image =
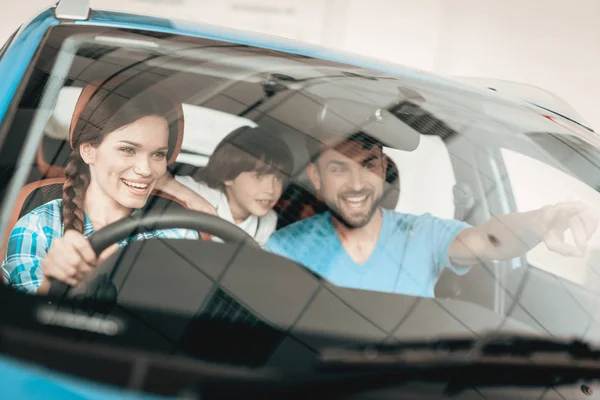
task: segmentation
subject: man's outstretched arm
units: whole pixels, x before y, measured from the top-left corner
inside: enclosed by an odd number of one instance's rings
[[[481,226],[466,228],[459,233],[449,247],[449,256],[453,265],[473,265],[482,261],[497,260],[505,260],[521,256],[543,241],[550,250],[566,256],[583,256],[587,243],[598,227],[598,217],[592,213],[586,205],[580,202],[566,202],[544,207],[533,211],[495,216]],[[564,234],[569,228],[572,233],[576,246],[567,245],[564,239]]]

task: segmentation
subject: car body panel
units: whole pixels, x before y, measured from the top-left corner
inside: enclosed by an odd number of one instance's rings
[[[449,79],[435,74],[351,53],[338,51],[328,48],[257,33],[253,33],[205,24],[109,11],[92,10],[89,19],[66,22],[81,25],[105,26],[115,28],[137,29],[165,33],[198,37],[260,47],[267,49],[342,63],[392,74],[401,79],[405,78],[412,83],[442,90],[447,93],[454,93],[460,97],[473,96],[475,106],[481,103],[503,107],[518,108],[543,116],[544,111],[524,98],[513,96],[498,95],[490,90],[458,80]],[[36,16],[29,25],[23,28],[5,56],[7,62],[0,63],[0,73],[9,65],[16,66],[3,82],[0,82],[0,90],[9,95],[0,100],[0,120],[4,117],[9,100],[12,96],[41,39],[49,27],[62,23],[53,16],[52,8]],[[575,125],[559,115],[553,115],[554,118],[560,119],[571,126]]]
[[[4,383],[0,391],[4,399],[31,399],[92,400],[99,400],[109,398],[123,400],[156,400],[165,399],[165,397],[152,395],[146,395],[120,390],[85,380],[72,378],[66,375],[48,371],[40,367],[29,365],[21,361],[15,360],[8,357],[0,356],[0,374]]]
[[[491,99],[495,98],[486,91],[430,73],[352,53],[339,51],[321,46],[303,43],[279,37],[205,24],[146,16],[141,16],[117,12],[93,10],[90,19],[73,22],[79,25],[90,25],[138,29],[198,37],[254,46],[342,63],[375,70],[385,73],[392,73],[400,77],[432,83],[463,92],[482,95]]]
[[[451,79],[431,73],[414,69],[404,66],[348,52],[343,52],[320,46],[299,42],[278,37],[206,24],[147,16],[142,16],[116,12],[93,10],[89,19],[74,22],[83,25],[94,25],[146,30],[205,38],[255,46],[263,48],[353,65],[392,74],[418,82],[424,82],[434,84],[440,87],[465,93],[475,94],[493,102],[512,103],[528,108],[540,114],[542,110],[536,105],[539,98],[530,96],[527,92],[521,92],[513,90],[498,94],[490,91],[486,85],[481,86],[481,80],[472,78],[456,79]],[[560,117],[560,112],[585,126],[585,122],[563,100],[552,94],[554,102],[541,102],[539,105],[547,106],[559,113],[556,117]],[[517,87],[529,85],[514,83]],[[547,91],[538,90],[548,95]],[[562,118],[567,122],[569,118]]]
[[[0,93],[2,93],[0,100],[0,121],[3,119],[21,81],[34,56],[40,42],[46,33],[49,27],[56,25],[60,22],[53,17],[52,9],[48,9],[37,16],[26,26],[20,31],[8,48],[2,58],[0,64]]]
[[[503,121],[516,110],[521,111],[512,123],[529,130],[543,130],[554,127],[563,132],[570,131],[588,139],[593,138],[594,134],[570,126],[566,128],[547,118],[524,99],[499,96],[484,88],[477,88],[430,74],[413,70],[396,65],[320,47],[272,37],[212,26],[159,18],[104,11],[93,11],[89,20],[64,22],[73,25],[136,29],[192,36],[249,45],[337,62],[348,63],[361,67],[374,69],[383,73],[392,73],[401,79],[435,93],[442,92],[458,98],[472,97],[470,107],[488,117]],[[139,395],[114,390],[87,381],[74,379],[46,371],[5,357],[0,359],[0,375],[9,383],[1,390],[9,399],[30,398],[96,399],[108,397],[127,399],[156,399],[160,397]],[[3,96],[0,100],[0,121],[3,119],[41,41],[49,28],[60,23],[49,9],[39,15],[19,33],[0,62],[0,89]]]

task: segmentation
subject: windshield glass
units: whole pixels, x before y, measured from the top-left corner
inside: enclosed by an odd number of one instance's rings
[[[156,33],[88,27],[53,27],[21,92],[15,112],[4,121],[3,163],[3,274],[6,287],[40,297],[52,296],[60,281],[73,289],[63,295],[84,305],[82,310],[51,302],[35,314],[41,324],[89,334],[88,341],[107,342],[231,364],[297,368],[327,346],[358,342],[378,344],[413,338],[478,335],[485,331],[514,331],[595,339],[600,333],[595,317],[600,286],[598,225],[600,176],[598,139],[592,132],[556,122],[529,108],[453,86],[244,45]],[[129,224],[118,233],[102,228],[128,219],[135,222],[146,215],[163,215],[141,226]],[[79,240],[103,232],[103,240]],[[73,320],[72,312],[97,320]]]

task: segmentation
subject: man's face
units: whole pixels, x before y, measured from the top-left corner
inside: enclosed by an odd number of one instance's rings
[[[357,142],[346,142],[333,149],[328,149],[323,152],[314,164],[310,164],[307,171],[310,179],[315,187],[320,193],[324,201],[342,223],[351,228],[360,228],[368,223],[377,209],[384,193],[384,183],[387,161],[380,147],[374,146],[366,150],[363,143]]]

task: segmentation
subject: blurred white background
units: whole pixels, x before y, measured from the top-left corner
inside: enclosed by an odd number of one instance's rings
[[[569,2],[560,0],[272,0],[91,0],[93,8],[132,12],[163,17],[197,21],[261,32],[342,49],[445,75],[493,78],[521,82],[541,87],[561,97],[575,109],[591,127],[600,130],[600,115],[597,111],[600,88],[598,69],[600,62],[600,0],[580,0]],[[28,0],[17,5],[14,1],[0,0],[2,7],[0,30],[0,42],[4,42],[11,32],[35,13],[53,4],[54,0]]]

